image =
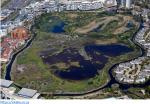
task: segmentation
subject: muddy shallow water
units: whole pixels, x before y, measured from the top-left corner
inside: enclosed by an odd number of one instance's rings
[[[68,64],[72,62],[78,62],[79,64],[79,66],[70,65],[67,69],[63,70],[58,66],[54,68],[50,68],[54,73],[57,76],[64,79],[73,80],[81,80],[91,78],[98,74],[98,71],[102,69],[108,61],[108,57],[113,57],[125,54],[125,53],[132,52],[133,50],[133,49],[126,47],[128,46],[118,44],[106,45],[96,45],[92,44],[94,45],[89,45],[85,46],[84,51],[85,49],[86,54],[91,58],[87,60],[84,55],[81,55],[78,51],[77,49],[69,48],[64,50],[58,54],[50,56],[47,55],[48,52],[44,52],[46,53],[45,56],[43,51],[42,55],[42,59],[45,64],[54,65],[58,63],[63,63]]]

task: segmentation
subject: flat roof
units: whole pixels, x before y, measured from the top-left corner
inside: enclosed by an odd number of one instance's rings
[[[0,79],[0,86],[3,87],[10,87],[13,83],[13,81],[2,79]]]
[[[34,99],[38,99],[40,95],[40,93],[36,93],[32,98]]]
[[[37,90],[28,89],[26,88],[22,88],[18,93],[18,95],[26,97],[28,97],[32,98],[37,92]]]

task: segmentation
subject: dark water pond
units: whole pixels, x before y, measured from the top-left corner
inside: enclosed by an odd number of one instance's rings
[[[54,27],[49,30],[49,31],[55,33],[61,33],[65,32],[64,29],[65,23],[64,22],[60,22],[56,24],[53,26]]]
[[[128,47],[124,45],[116,44],[113,44],[109,45],[91,45],[85,46],[85,48],[86,52],[90,54],[94,54],[95,51],[99,52],[104,55],[111,56],[112,57],[121,55],[125,53],[127,53],[133,51],[133,49]]]
[[[85,52],[88,53],[86,54],[92,58],[89,60],[87,60],[82,56],[80,54],[76,49],[71,49],[73,48],[66,49],[62,52],[56,55],[50,56],[44,56],[44,58],[42,58],[44,62],[45,63],[50,65],[55,64],[61,62],[65,63],[74,62],[79,62],[79,67],[75,66],[69,66],[69,68],[65,70],[62,70],[58,68],[54,69],[55,70],[54,73],[55,75],[61,78],[71,80],[82,80],[86,79],[91,78],[98,74],[99,70],[103,69],[103,68],[108,61],[108,58],[106,56],[114,57],[117,56],[133,51],[132,49],[127,47],[128,46],[113,44],[115,45],[89,45],[85,46]],[[42,53],[42,57],[44,54],[45,53]]]
[[[70,49],[66,49],[62,52],[57,55],[49,56],[45,58],[43,58],[43,60],[44,62],[51,65],[57,63],[61,62],[65,63],[74,62],[79,62],[80,67],[75,66],[71,66],[67,69],[66,70],[66,71],[58,69],[55,69],[55,70],[54,74],[59,77],[66,79],[73,80],[81,80],[94,77],[97,73],[98,75],[98,70],[102,69],[107,61],[107,58],[105,56],[101,55],[99,55],[97,59],[87,60],[82,56],[80,55],[76,49],[68,48]],[[98,61],[101,63],[96,63],[96,61]]]
[[[42,31],[47,32],[57,33],[61,33],[65,32],[64,27],[66,25],[65,22],[58,17],[54,16],[51,17],[43,18],[40,20],[40,25],[39,26]]]
[[[134,25],[132,21],[129,21],[126,26],[128,28],[132,28]]]

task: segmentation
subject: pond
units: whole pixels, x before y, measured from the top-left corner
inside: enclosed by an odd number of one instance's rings
[[[42,31],[46,32],[57,33],[64,33],[65,32],[64,27],[66,24],[65,22],[58,17],[54,16],[48,17],[50,16],[43,18],[42,17],[38,23],[37,21],[37,26],[36,24],[37,28],[38,28]]]
[[[44,56],[44,53],[42,53],[42,58],[44,63],[51,65],[56,64],[62,62],[67,64],[73,62],[78,62],[79,64],[79,66],[76,66],[70,65],[67,69],[63,70],[61,68],[57,67],[54,69],[50,68],[54,74],[58,77],[69,80],[83,80],[87,79],[92,78],[98,74],[100,72],[98,71],[104,68],[104,67],[108,62],[108,58],[107,56],[113,57],[125,54],[126,53],[133,51],[133,49],[126,47],[128,46],[116,44],[108,45],[96,45],[92,44],[94,45],[89,45],[85,46],[85,51],[90,58],[90,60],[87,60],[84,56],[80,55],[80,54],[77,49],[70,48],[63,50],[64,51],[56,55],[51,56],[47,56],[47,52],[46,51],[46,56]]]
[[[65,32],[64,29],[65,23],[61,21],[62,22],[59,22],[52,27],[54,28],[50,28],[50,30],[48,31],[55,33],[61,33]]]
[[[132,21],[129,21],[126,26],[128,28],[132,28],[134,25]]]
[[[85,46],[85,49],[87,53],[92,54],[95,52],[99,52],[104,55],[106,55],[112,57],[118,56],[126,53],[134,51],[133,50],[133,49],[128,47],[124,45],[118,44],[112,44],[110,45],[91,45]]]

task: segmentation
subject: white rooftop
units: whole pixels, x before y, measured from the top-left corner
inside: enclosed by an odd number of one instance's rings
[[[37,90],[28,89],[26,88],[22,88],[18,93],[18,95],[26,97],[28,97],[32,98],[37,92]]]
[[[10,87],[11,84],[13,84],[13,81],[2,79],[0,79],[0,86],[3,87]]]

